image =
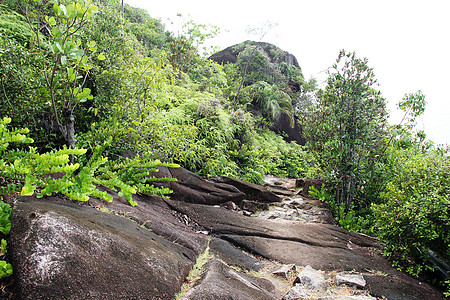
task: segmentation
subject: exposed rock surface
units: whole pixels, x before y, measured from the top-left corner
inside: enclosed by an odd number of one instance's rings
[[[245,270],[254,271],[260,271],[264,267],[262,261],[251,256],[245,253],[228,242],[222,239],[217,238],[213,238],[210,243],[210,248],[212,253],[217,257],[223,261],[230,265],[236,266]]]
[[[168,201],[172,208],[188,216],[197,223],[202,225],[210,232],[248,251],[283,263],[301,265],[308,264],[319,269],[351,269],[362,270],[375,267],[372,262],[364,257],[364,253],[379,248],[375,239],[349,232],[343,229],[327,224],[316,224],[296,222],[281,220],[268,220],[260,218],[249,218],[222,208],[195,204]],[[352,250],[348,247],[349,241],[358,249]]]
[[[179,201],[212,205],[218,205],[225,202],[232,201],[238,203],[245,198],[246,194],[233,186],[223,182],[215,183],[216,182],[206,180],[198,175],[183,168],[176,168],[158,167],[159,171],[153,175],[158,178],[162,177],[171,178],[176,178],[178,181],[172,181],[155,183],[155,186],[165,186],[173,191],[171,198]]]
[[[257,46],[267,58],[270,64],[274,64],[273,69],[276,69],[278,64],[283,62],[296,67],[301,71],[301,69],[295,56],[286,51],[284,51],[273,44],[262,42],[247,41],[245,42],[231,46],[210,56],[209,58],[221,64],[233,63],[234,64],[237,62],[239,53],[245,50],[247,46]],[[294,118],[293,125],[290,118],[287,114],[283,113],[273,122],[272,130],[278,133],[283,133],[283,138],[289,142],[294,141],[301,145],[305,145],[306,141],[302,134],[302,126],[298,123],[297,118]],[[298,92],[300,89],[300,84],[287,78],[288,91]]]
[[[311,296],[305,288],[301,284],[297,284],[289,290],[283,297],[282,300],[291,300],[306,299],[311,297]]]
[[[253,200],[266,203],[277,202],[281,202],[282,198],[276,195],[269,190],[259,185],[247,182],[238,179],[227,177],[221,176],[212,177],[208,178],[208,181],[218,184],[229,186],[233,186],[246,195],[246,199]]]
[[[133,199],[140,204],[134,207],[130,206],[127,200],[123,197],[119,197],[117,193],[105,188],[100,188],[113,196],[113,201],[109,203],[97,198],[91,198],[88,203],[90,205],[105,212],[115,214],[119,217],[125,217],[136,222],[145,228],[149,229],[154,233],[172,242],[183,245],[185,247],[192,250],[196,254],[200,254],[205,248],[207,244],[207,236],[204,234],[208,234],[203,227],[195,223],[185,215],[179,214],[175,211],[171,210],[167,203],[162,198],[154,197],[150,198],[145,196],[134,195]]]
[[[272,270],[272,274],[279,276],[287,280],[289,280],[292,275],[296,270],[295,264],[291,264],[287,265],[284,265],[281,267],[273,271]]]
[[[349,295],[345,296],[329,296],[317,298],[319,300],[376,300],[376,298],[368,296],[360,296]]]
[[[277,133],[283,135],[284,139],[288,142],[294,141],[301,145],[305,145],[307,141],[303,134],[303,129],[296,117],[294,118],[294,122],[293,126],[290,118],[287,114],[283,113],[274,121],[273,130]]]
[[[291,191],[293,195],[274,198],[268,189],[226,179],[219,182],[198,177],[190,178],[188,172],[180,170],[178,193],[170,200],[136,195],[134,199],[139,205],[131,208],[127,200],[106,189],[114,198],[113,202],[107,203],[98,199],[90,199],[88,203],[79,203],[47,197],[41,200],[24,197],[16,198],[13,210],[12,226],[9,252],[12,258],[17,299],[173,299],[197,258],[209,246],[212,259],[203,266],[203,275],[185,295],[183,299],[282,299],[290,289],[297,294],[306,289],[307,294],[325,299],[368,299],[368,295],[390,299],[442,299],[441,294],[429,286],[394,270],[378,253],[380,247],[377,241],[370,237],[350,232],[314,218],[291,221],[280,218],[270,219],[254,214],[250,217],[243,216],[237,205],[227,204],[220,208],[217,204],[232,201],[239,203],[244,199],[266,203],[270,209],[295,210],[301,212],[326,210],[320,204],[298,195],[295,181],[273,179],[272,189]],[[308,264],[326,279],[320,294],[315,290],[309,289],[306,282],[295,288],[294,282],[295,271],[286,271],[285,279],[271,273],[280,268],[283,264],[294,266],[302,272]],[[362,274],[366,282],[364,290],[354,288],[348,283],[341,286],[337,284],[338,275],[343,276],[351,271]],[[170,177],[175,173],[166,168],[160,175]],[[267,199],[277,200],[270,203]]]
[[[361,288],[363,288],[366,286],[366,282],[362,274],[341,274],[336,276],[336,283],[339,285],[344,284]]]
[[[12,220],[12,234],[10,242],[16,283],[16,299],[170,299],[179,290],[184,278],[188,273],[193,263],[189,258],[195,257],[193,251],[182,246],[168,241],[157,235],[141,227],[133,221],[103,213],[93,208],[47,198],[43,200],[21,198],[16,203]]]
[[[295,283],[300,283],[307,287],[307,289],[312,290],[320,290],[324,289],[325,285],[325,278],[319,273],[310,266],[308,265],[305,269],[300,272],[295,281]]]
[[[248,275],[248,274],[232,269],[216,259],[211,259],[205,267],[207,271],[197,285],[186,294],[182,299],[191,300],[210,300],[225,299],[248,300],[253,300],[257,299],[264,300],[276,300],[275,296],[272,292],[275,288],[268,280]]]

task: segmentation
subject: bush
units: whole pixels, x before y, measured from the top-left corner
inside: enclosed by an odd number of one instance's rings
[[[449,212],[450,204],[450,162],[448,150],[435,149],[423,154],[415,152],[413,148],[406,150],[396,150],[397,168],[381,196],[385,203],[372,205],[378,230],[378,234],[386,244],[384,254],[392,260],[395,266],[417,276],[427,270],[436,270],[437,266],[429,261],[432,256],[438,257],[448,264],[450,260],[450,216]]]
[[[334,196],[327,189],[323,183],[320,191],[313,186],[311,186],[309,192],[310,196],[323,202],[326,202],[334,218],[338,222],[339,226],[353,232],[360,232],[365,234],[374,235],[374,223],[372,215],[366,212],[362,211],[357,211],[353,210],[347,211],[344,204],[338,205]]]

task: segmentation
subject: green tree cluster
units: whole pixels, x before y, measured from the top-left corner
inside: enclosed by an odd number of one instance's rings
[[[389,126],[386,121],[385,101],[376,89],[376,82],[373,71],[368,65],[367,59],[358,59],[355,54],[341,51],[336,62],[330,70],[326,87],[318,91],[316,101],[305,116],[305,133],[308,139],[307,149],[314,158],[315,168],[309,171],[322,178],[328,183],[327,188],[312,191],[312,195],[328,203],[340,225],[345,228],[378,236],[385,244],[384,253],[396,267],[416,276],[421,276],[433,270],[431,277],[435,283],[448,281],[449,275],[450,248],[449,187],[450,164],[448,148],[437,147],[427,140],[424,131],[414,132],[417,118],[422,115],[425,109],[425,97],[421,91],[406,95],[399,103],[399,107],[406,114],[399,125]]]
[[[336,62],[329,71],[328,83],[325,89],[319,90],[317,94],[317,101],[312,110],[305,132],[309,141],[308,146],[315,154],[316,162],[320,167],[327,179],[335,185],[336,199],[338,206],[345,205],[346,209],[350,210],[358,191],[362,191],[370,177],[371,166],[379,157],[383,147],[384,136],[387,126],[387,114],[385,108],[385,100],[381,96],[380,92],[375,89],[376,82],[373,71],[367,64],[367,59],[358,59],[354,53],[348,53],[341,51]]]
[[[113,158],[122,151],[131,151],[143,157],[173,161],[204,175],[229,175],[260,182],[266,172],[295,176],[306,172],[306,159],[300,146],[286,143],[260,126],[283,111],[292,113],[290,95],[268,78],[248,89],[248,98],[259,98],[233,108],[233,98],[243,77],[238,67],[231,65],[223,66],[202,57],[200,49],[205,40],[217,33],[217,29],[190,21],[184,27],[184,35],[175,35],[165,30],[160,21],[152,18],[143,10],[124,5],[116,0],[92,1],[25,1],[7,0],[1,15],[14,16],[13,23],[23,31],[2,29],[1,50],[2,100],[0,109],[3,115],[11,114],[13,126],[26,126],[30,129],[37,155],[67,145],[72,149],[77,145],[88,150],[90,156],[98,146],[111,139],[104,153]],[[286,74],[286,80],[300,80],[301,72],[283,64],[277,67],[277,74]],[[252,105],[268,112],[259,117],[254,117]],[[252,75],[260,76],[269,69],[252,69]],[[85,163],[89,157],[74,157],[79,162]],[[286,158],[292,164],[283,164],[281,157]],[[274,150],[268,153],[264,149],[265,145]]]

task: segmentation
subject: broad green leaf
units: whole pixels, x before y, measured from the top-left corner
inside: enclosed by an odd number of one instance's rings
[[[103,52],[98,55],[98,60],[105,60],[106,58],[103,53]]]
[[[79,91],[79,87],[75,87],[75,88],[72,93],[74,96],[77,96]]]
[[[95,5],[93,5],[89,7],[89,10],[93,13],[97,12],[98,11],[98,7]]]
[[[59,42],[55,42],[54,45],[57,49],[58,51],[55,53],[59,53],[63,52],[63,50],[61,44]]]
[[[25,183],[21,191],[21,195],[24,196],[32,196],[36,188],[36,183],[35,185],[36,179],[34,176],[35,175],[27,175],[25,181]]]
[[[58,4],[56,3],[54,3],[53,8],[55,14],[58,15],[61,13],[61,10]]]
[[[73,3],[72,3],[68,5],[66,9],[67,9],[66,12],[67,10],[67,15],[65,16],[70,17],[74,14],[74,12],[75,8]]]
[[[61,34],[59,28],[55,26],[56,27],[52,27],[51,29],[51,32],[52,36],[56,37],[60,37]]]
[[[70,81],[74,81],[75,80],[75,76],[74,69],[70,67],[70,68],[67,69],[69,78]]]
[[[55,26],[56,25],[56,21],[54,17],[51,17],[47,20],[50,26]]]

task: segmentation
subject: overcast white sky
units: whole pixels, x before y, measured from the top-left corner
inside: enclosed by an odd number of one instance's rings
[[[400,121],[402,114],[396,110],[395,104],[407,93],[411,93],[421,90],[426,95],[427,105],[425,116],[419,121],[418,128],[424,129],[430,139],[439,144],[450,144],[450,0],[380,0],[376,1],[354,0],[292,0],[264,1],[242,0],[215,1],[201,0],[176,0],[172,1],[124,0],[130,5],[146,9],[152,17],[160,19],[167,25],[167,29],[178,30],[180,19],[176,14],[181,14],[186,21],[192,19],[198,23],[210,24],[219,26],[223,33],[211,42],[223,48],[239,43],[248,39],[260,39],[246,34],[246,29],[259,27],[266,21],[279,24],[262,41],[272,43],[296,56],[306,79],[313,77],[320,79],[325,77],[323,72],[335,62],[340,49],[355,51],[358,57],[367,57],[380,85],[379,89],[387,100],[392,124]],[[170,25],[169,18],[174,24]]]

